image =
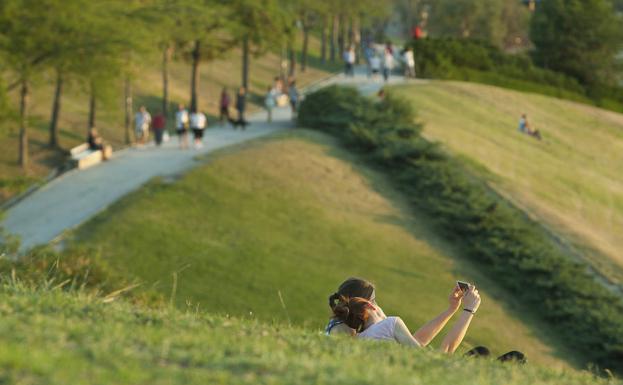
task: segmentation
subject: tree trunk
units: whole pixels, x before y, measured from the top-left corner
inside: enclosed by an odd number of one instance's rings
[[[125,143],[129,145],[131,142],[131,136],[130,131],[131,133],[132,117],[133,106],[132,89],[132,85],[129,76],[126,76],[124,88],[125,98],[125,118],[124,122],[125,134]]]
[[[198,112],[198,94],[197,94],[199,79],[199,73],[198,71],[200,59],[200,40],[195,40],[195,46],[192,52],[192,58],[191,81],[191,89],[190,108],[190,112]]]
[[[53,148],[58,147],[59,144],[58,139],[58,122],[60,113],[63,82],[64,81],[63,76],[61,70],[57,70],[57,75],[55,91],[52,108],[51,118],[49,130],[49,146]]]
[[[28,106],[30,94],[28,80],[24,79],[21,81],[20,104],[20,124],[19,147],[19,160],[20,166],[25,170],[28,166],[29,161],[28,138],[28,125],[27,121],[28,117]]]
[[[326,63],[327,55],[327,17],[323,17],[322,21],[321,30],[321,61],[323,64]]]
[[[249,64],[249,40],[248,36],[243,37],[242,58],[242,86],[248,91],[248,86]]]
[[[341,14],[339,17],[339,25],[337,41],[338,45],[338,48],[340,55],[344,52],[346,43],[345,38],[346,30],[345,32],[346,23],[344,22],[344,18]]]
[[[93,82],[91,82],[90,93],[89,108],[88,127],[89,131],[90,129],[95,127],[96,115],[96,91],[95,86]]]
[[[169,81],[168,79],[169,75],[168,70],[169,63],[171,56],[172,48],[168,43],[164,48],[163,52],[162,65],[163,96],[162,97],[162,112],[165,117],[168,116],[168,110],[169,98],[168,85]]]
[[[309,36],[309,26],[303,25],[303,40],[301,56],[301,72],[305,72],[306,71],[307,63],[308,52]]]
[[[358,17],[354,17],[352,21],[351,29],[352,43],[355,47],[356,57],[356,64],[360,64],[360,60],[362,56],[363,51],[361,41],[362,41],[360,31],[360,25]]]
[[[330,33],[330,59],[331,63],[336,61],[337,39],[339,28],[339,19],[337,15],[334,15],[332,19],[332,25]]]
[[[295,51],[293,47],[293,43],[290,41],[288,44],[289,65],[289,75],[290,77],[294,77],[296,73],[296,56]]]

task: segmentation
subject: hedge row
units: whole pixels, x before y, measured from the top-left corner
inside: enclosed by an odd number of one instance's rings
[[[441,38],[414,40],[409,45],[414,49],[418,76],[430,78],[471,81],[524,91],[559,97],[576,101],[593,104],[616,111],[623,111],[623,88],[607,85],[593,85],[590,89],[585,87],[572,77],[534,65],[529,55],[525,54],[509,54],[488,43],[470,39]]]
[[[439,146],[424,139],[420,134],[421,127],[414,123],[414,111],[408,102],[389,95],[381,102],[363,97],[354,89],[333,86],[307,96],[300,109],[298,125],[325,131],[341,139],[346,146],[363,154],[370,161],[385,168],[397,187],[404,191],[416,208],[430,217],[435,228],[445,237],[459,246],[468,257],[488,272],[499,278],[499,284],[517,295],[522,302],[530,306],[557,330],[568,344],[596,365],[623,373],[623,301],[595,280],[585,265],[574,261],[562,251],[541,227],[490,189],[485,183],[469,173],[464,166],[441,150]]]

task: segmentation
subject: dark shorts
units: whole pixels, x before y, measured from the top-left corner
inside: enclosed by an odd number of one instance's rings
[[[196,139],[202,139],[203,137],[203,129],[193,128],[193,132],[195,140]]]
[[[178,128],[176,129],[177,135],[181,136],[186,134],[187,133],[187,129],[184,127],[180,128]]]

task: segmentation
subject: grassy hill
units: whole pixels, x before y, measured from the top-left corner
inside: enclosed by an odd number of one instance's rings
[[[119,274],[140,280],[145,288],[156,291],[182,308],[189,302],[212,313],[254,317],[268,321],[287,321],[319,331],[329,316],[326,298],[344,278],[353,275],[364,276],[377,283],[377,298],[388,314],[400,314],[414,330],[446,307],[449,290],[457,278],[478,283],[484,303],[462,349],[481,344],[488,345],[496,354],[516,348],[526,352],[532,362],[555,367],[573,366],[579,357],[563,348],[527,308],[521,307],[513,297],[463,259],[459,250],[453,249],[429,232],[426,222],[410,211],[402,197],[390,188],[383,175],[362,165],[357,158],[340,149],[332,139],[317,133],[299,130],[227,150],[207,159],[207,163],[176,180],[155,180],[94,218],[74,233],[74,247],[92,248]]]
[[[425,125],[424,136],[439,141],[485,176],[496,189],[562,236],[561,242],[577,247],[603,275],[619,285],[623,284],[623,258],[620,251],[623,247],[623,186],[621,175],[623,168],[623,115],[576,103],[539,95],[519,92],[488,86],[469,83],[433,81],[424,84],[394,88],[396,92],[409,98],[416,107],[420,118]],[[517,131],[518,118],[523,113],[527,113],[531,123],[542,132],[544,139],[541,143]]]
[[[55,78],[53,73],[39,75],[36,79],[31,98],[30,147],[32,160],[29,170],[24,174],[17,162],[19,131],[15,122],[0,121],[0,202],[8,198],[48,175],[52,169],[62,163],[66,156],[64,152],[47,148],[49,119],[51,112]],[[222,59],[200,65],[199,107],[213,118],[218,112],[218,102],[222,87],[228,87],[231,93],[239,86],[241,77],[241,52],[234,50]],[[59,138],[61,148],[68,149],[85,141],[87,128],[89,99],[87,86],[70,78],[65,87],[59,123]],[[96,124],[102,136],[116,148],[124,146],[124,85],[120,78],[106,89],[98,103]],[[162,80],[159,55],[142,58],[133,83],[134,109],[145,104],[152,113],[161,108]],[[279,73],[281,66],[281,57],[273,52],[262,57],[251,59],[250,81],[251,103],[261,105],[266,88]],[[172,108],[180,102],[188,104],[190,91],[190,65],[177,57],[169,66],[169,96]],[[319,57],[319,41],[311,38],[309,64],[306,73],[297,72],[299,87],[327,76],[341,66],[337,64],[321,64]],[[12,105],[17,106],[18,90],[11,94],[13,101]]]
[[[614,384],[618,382],[598,379],[587,373],[555,370],[530,364],[525,366],[503,365],[485,360],[470,360],[442,355],[431,351],[408,349],[395,344],[326,338],[316,331],[280,324],[262,323],[252,317],[234,318],[206,314],[190,308],[185,311],[171,308],[149,309],[133,306],[123,301],[106,302],[100,297],[81,292],[68,293],[57,290],[36,290],[4,279],[0,289],[2,300],[0,308],[0,382],[15,384],[207,384],[376,384],[380,383],[444,385],[450,383],[482,385],[487,384]]]

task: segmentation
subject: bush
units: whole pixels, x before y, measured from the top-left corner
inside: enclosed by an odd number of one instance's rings
[[[456,160],[444,153],[439,147],[420,136],[421,127],[414,123],[414,111],[408,104],[390,95],[382,102],[377,103],[358,94],[354,90],[337,87],[330,87],[307,96],[301,107],[299,125],[332,133],[343,141],[345,145],[357,150],[372,162],[386,168],[388,174],[411,201],[412,205],[429,216],[434,226],[443,236],[460,246],[469,258],[498,278],[498,283],[515,294],[519,300],[535,308],[535,312],[551,324],[568,344],[597,365],[623,372],[623,300],[595,280],[586,265],[575,261],[561,250],[545,229],[534,222],[488,187],[485,182],[472,175]]]

